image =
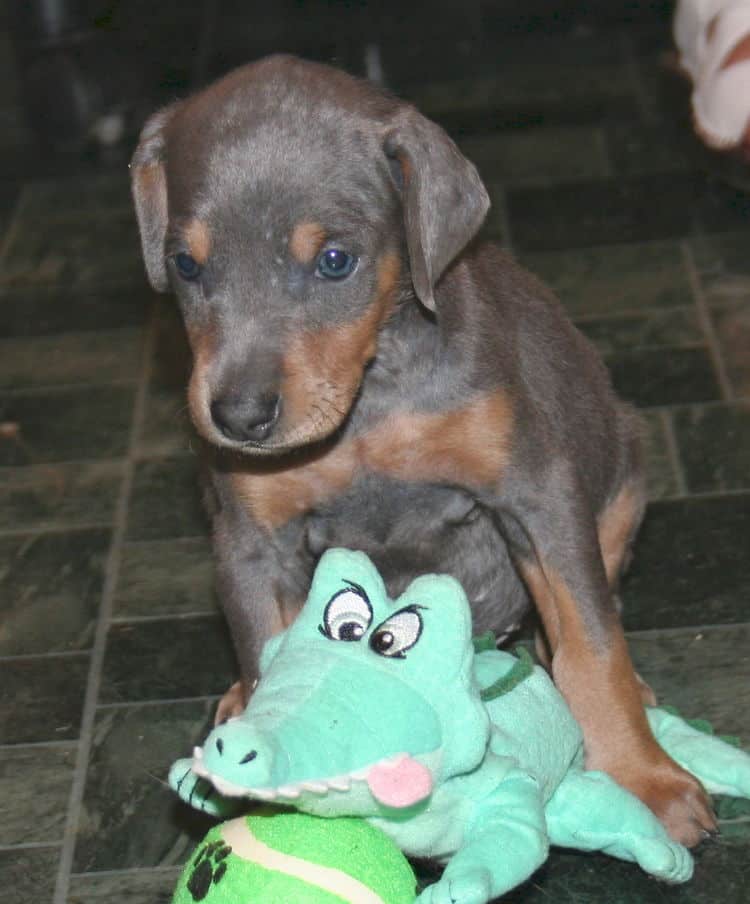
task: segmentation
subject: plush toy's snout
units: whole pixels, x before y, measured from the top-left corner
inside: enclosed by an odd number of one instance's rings
[[[224,781],[215,786],[226,796],[240,796],[247,793],[247,787],[265,788],[279,783],[279,757],[273,741],[264,737],[248,723],[244,723],[240,720],[233,721],[216,727],[208,737],[203,747],[194,751],[193,770],[199,775],[206,777],[220,775]]]

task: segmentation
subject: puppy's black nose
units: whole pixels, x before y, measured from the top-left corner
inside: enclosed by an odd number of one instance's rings
[[[279,418],[281,406],[279,395],[265,395],[252,399],[228,397],[214,401],[211,405],[211,415],[216,426],[225,437],[236,442],[261,442],[268,438]]]

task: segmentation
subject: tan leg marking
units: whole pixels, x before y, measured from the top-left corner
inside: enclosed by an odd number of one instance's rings
[[[644,503],[643,494],[640,488],[628,484],[623,487],[615,498],[603,511],[598,522],[598,535],[602,558],[609,586],[615,589],[628,550],[641,517]]]
[[[558,574],[548,568],[544,574],[538,565],[524,565],[523,574],[539,608],[549,637],[554,639],[553,677],[585,734],[586,768],[605,771],[649,806],[663,823],[673,838],[688,845],[698,844],[706,831],[713,831],[716,825],[709,800],[699,782],[670,759],[654,739],[645,716],[642,699],[644,691],[633,669],[624,635],[618,625],[614,625],[608,643],[597,646],[591,641],[576,601]]]

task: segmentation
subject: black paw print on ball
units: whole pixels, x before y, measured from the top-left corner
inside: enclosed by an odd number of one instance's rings
[[[212,886],[219,883],[227,871],[227,865],[226,858],[232,849],[222,841],[214,841],[201,848],[193,863],[190,877],[187,883],[187,887],[194,901],[202,901],[208,894]]]

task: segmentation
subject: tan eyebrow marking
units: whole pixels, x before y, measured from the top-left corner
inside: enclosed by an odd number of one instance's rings
[[[185,238],[191,255],[197,263],[204,265],[208,258],[211,246],[211,237],[206,223],[197,219],[192,219],[187,225],[185,232]]]
[[[299,263],[310,264],[322,247],[326,238],[325,230],[321,224],[313,221],[304,221],[297,224],[292,231],[290,238],[289,246],[292,254]]]

